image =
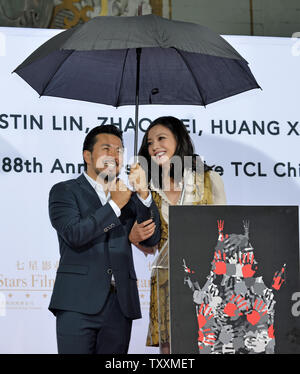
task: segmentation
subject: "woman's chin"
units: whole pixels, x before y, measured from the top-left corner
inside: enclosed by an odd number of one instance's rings
[[[157,158],[152,158],[152,161],[156,164],[161,167],[167,167],[170,163],[170,161],[168,157],[164,156],[163,157]]]

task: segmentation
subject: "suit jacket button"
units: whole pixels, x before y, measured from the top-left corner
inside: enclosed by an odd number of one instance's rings
[[[112,274],[112,269],[109,268],[107,271],[108,274]]]

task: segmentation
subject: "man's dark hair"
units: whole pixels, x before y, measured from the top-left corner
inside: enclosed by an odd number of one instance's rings
[[[122,131],[118,129],[115,125],[102,125],[94,128],[88,133],[84,141],[83,146],[83,151],[87,150],[91,152],[93,151],[94,146],[97,141],[97,135],[102,134],[109,134],[114,135],[120,138],[123,147],[123,142]],[[87,168],[87,165],[84,159],[84,169],[86,172]]]

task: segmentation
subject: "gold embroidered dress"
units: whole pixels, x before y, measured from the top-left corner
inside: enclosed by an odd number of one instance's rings
[[[152,267],[151,280],[149,327],[146,346],[158,346],[164,343],[170,342],[169,335],[169,293],[168,270],[168,207],[170,203],[167,197],[162,190],[155,188],[151,182],[151,190],[152,196],[160,212],[161,226],[161,239],[158,248],[158,253]],[[226,204],[223,182],[218,174],[212,171],[208,171],[201,175],[195,173],[187,170],[184,174],[184,184],[180,198],[177,205],[198,205],[221,204]]]

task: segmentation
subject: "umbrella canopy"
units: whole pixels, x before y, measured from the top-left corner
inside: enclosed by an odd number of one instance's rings
[[[203,26],[185,22],[173,21],[154,15],[132,17],[96,17],[86,23],[60,33],[45,43],[14,70],[21,77],[41,95],[60,97],[118,106],[136,104],[136,121],[139,104],[206,105],[236,94],[259,87],[249,68],[248,64],[230,44],[217,34]]]

